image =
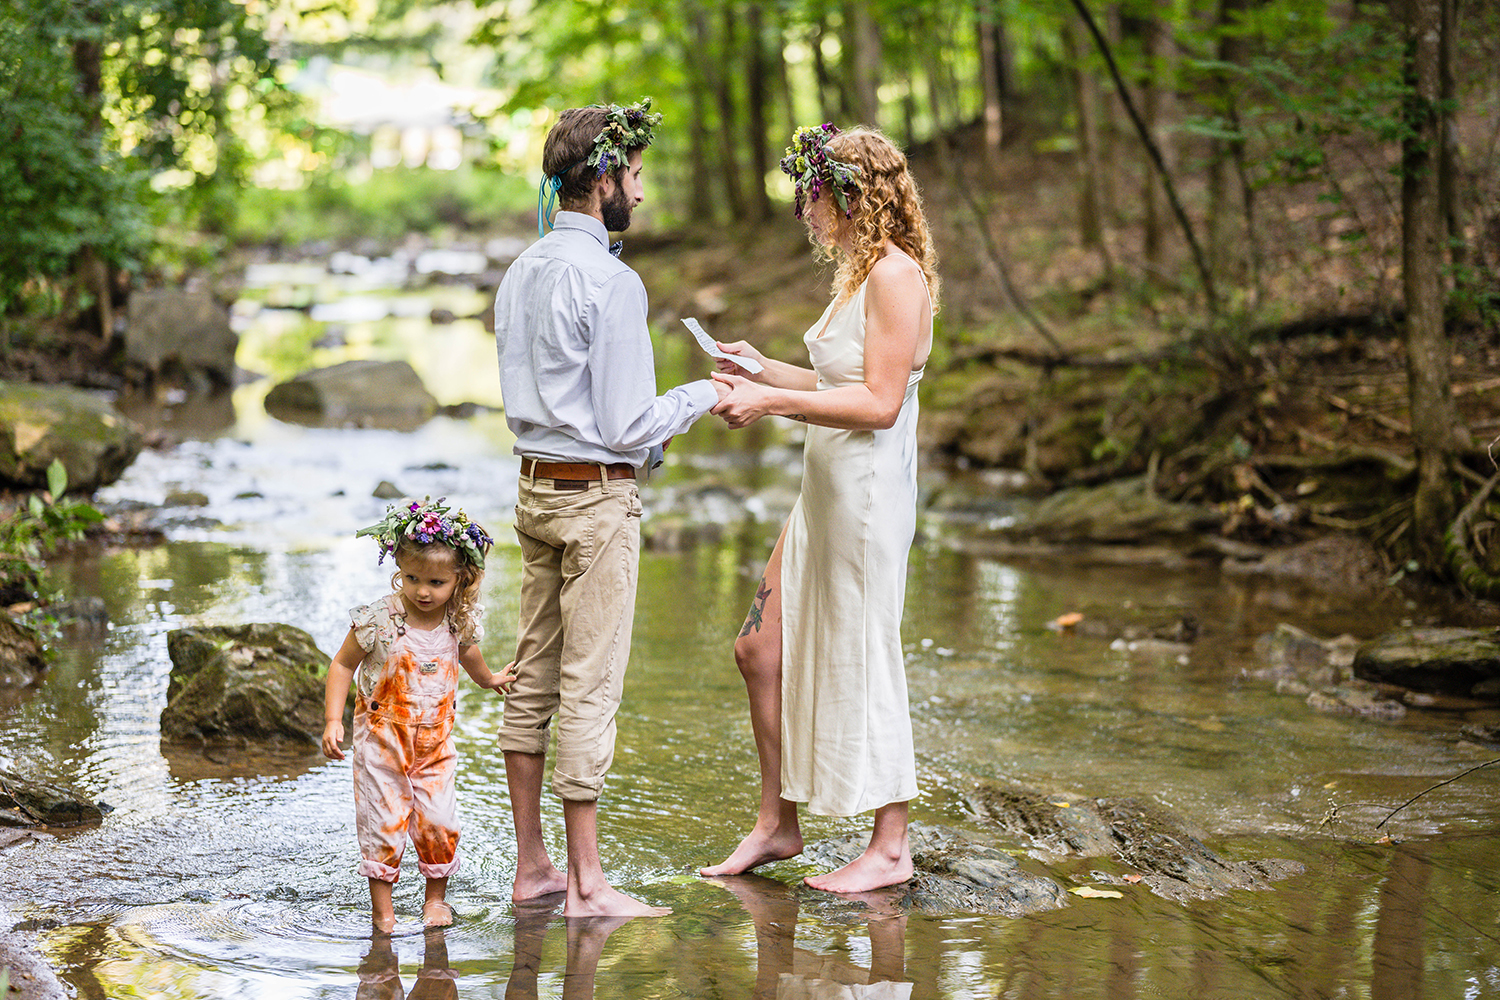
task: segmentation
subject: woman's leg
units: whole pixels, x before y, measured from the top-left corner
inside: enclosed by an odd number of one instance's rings
[[[876,810],[872,837],[864,853],[848,865],[826,874],[804,879],[805,884],[813,888],[832,892],[847,893],[863,892],[908,881],[913,872],[908,837],[908,803],[903,801],[884,805]]]
[[[755,826],[723,863],[699,870],[705,876],[740,874],[766,863],[795,856],[803,849],[796,804],[781,798],[781,723],[782,625],[781,562],[786,533],[784,528],[766,567],[755,598],[735,646],[736,663],[746,683],[752,728],[758,755],[761,778],[761,795]]]

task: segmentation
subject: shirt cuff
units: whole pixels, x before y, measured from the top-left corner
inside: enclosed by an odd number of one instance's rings
[[[718,394],[710,378],[687,383],[682,387],[688,390],[690,399],[693,405],[695,418],[709,412],[718,402]]]

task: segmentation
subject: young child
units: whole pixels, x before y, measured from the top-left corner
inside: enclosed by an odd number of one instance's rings
[[[325,694],[325,726],[321,748],[330,759],[344,760],[342,716],[351,681],[357,685],[352,746],[356,825],[362,860],[357,870],[368,878],[375,930],[389,934],[395,923],[392,892],[408,836],[415,847],[426,886],[423,919],[427,927],[450,925],[453,913],[445,900],[447,878],[458,869],[458,824],[455,793],[456,755],[452,735],[459,667],[480,687],[504,693],[515,676],[510,664],[497,675],[487,667],[477,644],[482,632],[478,600],[485,555],[493,540],[463,514],[429,498],[389,507],[383,521],[355,533],[374,536],[381,546],[380,560],[393,553],[398,568],[392,579],[393,594],[351,611],[352,626],[329,667]]]

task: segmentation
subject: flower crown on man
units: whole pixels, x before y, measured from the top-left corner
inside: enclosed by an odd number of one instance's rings
[[[857,165],[835,159],[829,155],[826,148],[829,141],[841,131],[835,124],[825,123],[818,126],[806,126],[798,128],[780,163],[780,169],[792,178],[795,189],[795,217],[801,220],[807,203],[817,201],[824,188],[830,189],[846,218],[851,215],[848,198],[860,190],[857,178],[862,169]]]
[[[662,113],[650,111],[653,98],[646,96],[634,105],[600,104],[572,110],[576,112],[601,111],[605,113],[603,125],[593,139],[591,148],[587,154],[552,171],[545,171],[539,189],[538,212],[538,236],[545,235],[544,226],[549,225],[558,193],[570,171],[583,164],[594,168],[592,178],[598,178],[625,165],[630,152],[649,147],[654,140],[654,130],[663,118]]]
[[[458,561],[471,563],[477,570],[483,571],[486,554],[494,540],[478,525],[470,520],[461,508],[455,511],[443,503],[446,498],[434,500],[429,495],[420,502],[413,500],[389,506],[383,519],[375,524],[359,529],[355,537],[374,536],[381,548],[378,564],[389,554],[395,553],[402,540],[409,539],[418,545],[445,544],[452,548]]]

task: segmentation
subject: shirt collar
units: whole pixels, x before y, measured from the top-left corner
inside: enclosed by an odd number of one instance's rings
[[[554,218],[554,229],[575,229],[583,231],[594,237],[604,249],[609,247],[608,235],[602,221],[588,214],[569,211],[558,211]]]

